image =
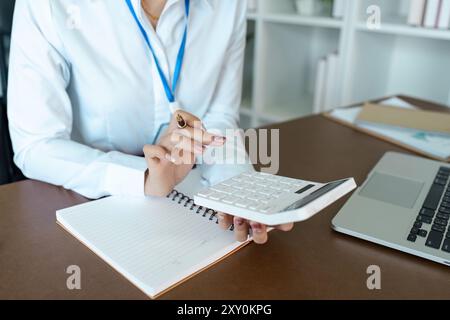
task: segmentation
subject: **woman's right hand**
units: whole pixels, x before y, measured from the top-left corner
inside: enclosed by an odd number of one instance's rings
[[[204,129],[200,119],[186,112],[178,111],[173,117],[168,129],[164,133],[157,145],[146,145],[143,150],[147,161],[148,169],[145,179],[145,194],[149,196],[156,196],[163,197],[170,193],[189,173],[195,164],[197,156],[202,155],[208,146],[215,147],[223,146],[226,141],[224,137],[217,136],[207,132]],[[179,113],[187,123],[187,127],[183,129],[178,129],[176,118]]]

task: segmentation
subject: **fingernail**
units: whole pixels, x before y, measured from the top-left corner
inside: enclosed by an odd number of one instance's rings
[[[253,232],[258,233],[262,233],[263,231],[262,225],[260,224],[255,224],[251,226],[253,231]]]
[[[242,226],[244,224],[244,220],[239,218],[237,219],[235,219],[235,224],[238,226]]]
[[[226,139],[225,137],[218,136],[214,136],[214,141],[217,142],[223,143],[227,140]]]
[[[168,154],[167,153],[165,157],[166,159],[167,160],[175,164],[176,164],[176,159],[170,155]]]

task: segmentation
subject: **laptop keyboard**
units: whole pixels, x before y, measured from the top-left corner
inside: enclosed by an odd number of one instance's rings
[[[450,168],[441,167],[428,194],[420,212],[412,228],[407,240],[415,243],[418,237],[426,238],[425,245],[432,248],[450,253],[450,228],[449,224],[450,214]],[[429,232],[423,229],[424,225],[430,225],[431,229]]]

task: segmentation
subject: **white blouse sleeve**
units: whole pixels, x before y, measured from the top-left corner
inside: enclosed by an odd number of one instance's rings
[[[49,1],[17,0],[12,34],[8,99],[8,113],[11,136],[15,154],[15,162],[26,177],[62,186],[75,191],[89,198],[98,198],[111,195],[144,195],[144,173],[146,169],[145,159],[117,152],[106,153],[72,141],[71,136],[73,118],[71,102],[66,90],[70,80],[70,64],[64,57],[63,48],[53,27]]]

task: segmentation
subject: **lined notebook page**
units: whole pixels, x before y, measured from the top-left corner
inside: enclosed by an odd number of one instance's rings
[[[205,217],[168,199],[110,197],[57,212],[57,221],[71,233],[148,295],[154,297],[163,291],[204,268],[231,252],[242,245],[234,240],[233,232],[221,230],[215,222],[209,220],[209,215]]]

